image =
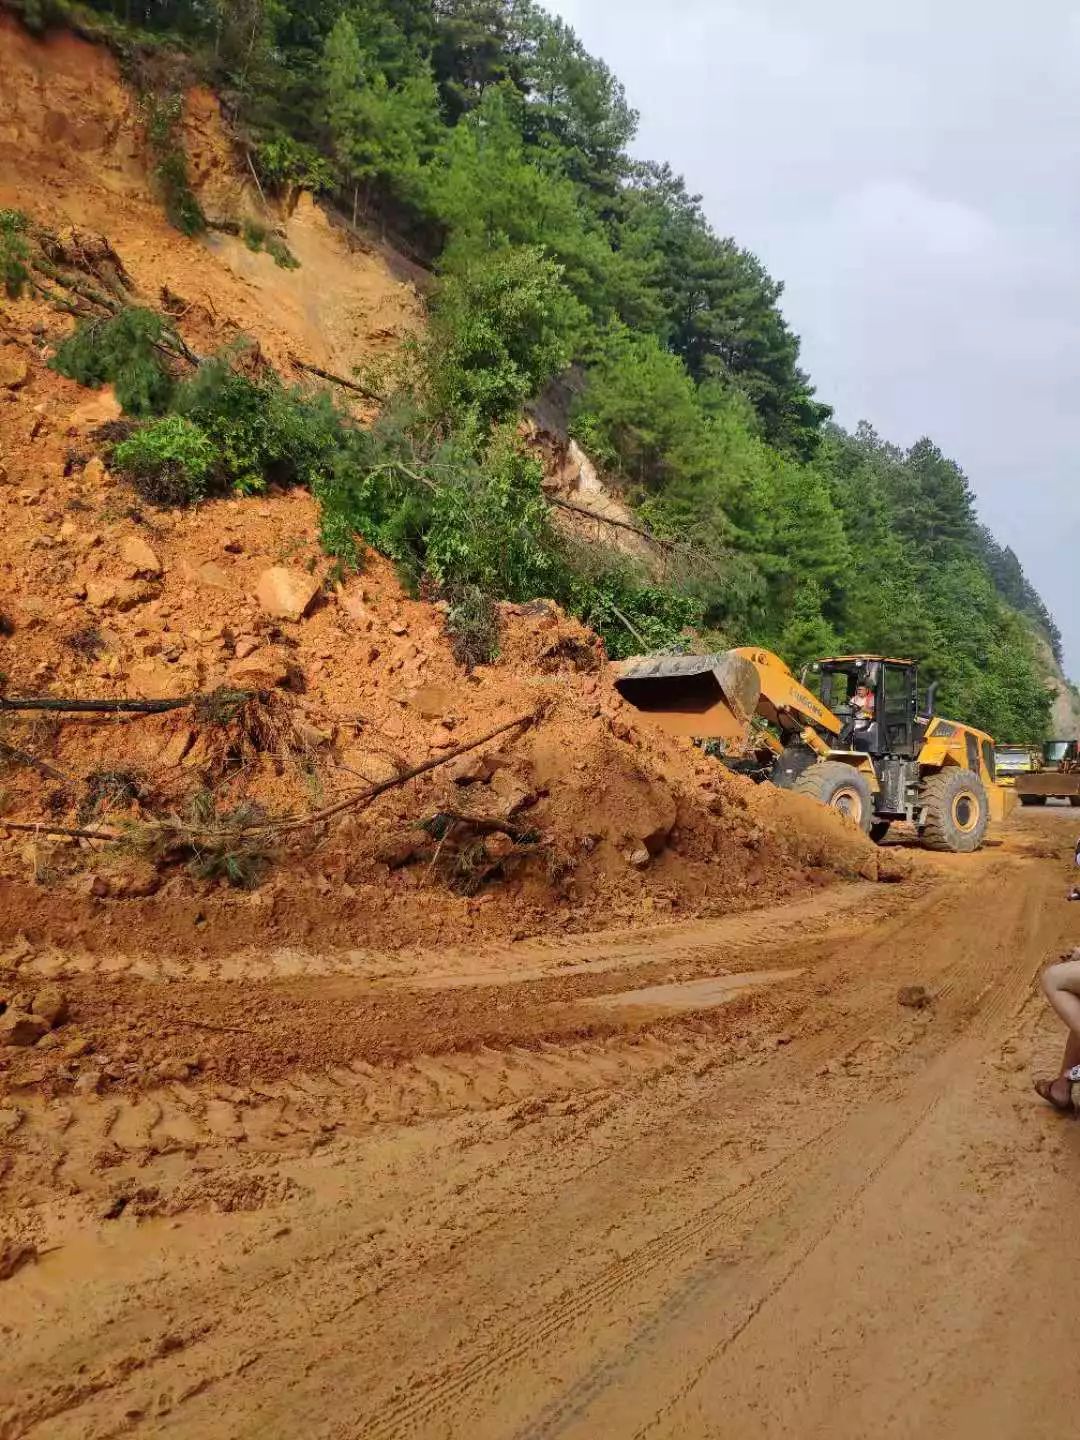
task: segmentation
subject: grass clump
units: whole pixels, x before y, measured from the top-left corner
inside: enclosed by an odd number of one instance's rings
[[[244,221],[242,227],[242,237],[248,249],[256,253],[268,253],[280,269],[298,269],[300,263],[292,253],[283,239],[267,227],[250,219]]]
[[[30,249],[26,236],[29,226],[28,218],[20,211],[13,209],[0,209],[0,280],[9,299],[20,298],[30,277],[29,267]]]
[[[182,114],[182,96],[175,94],[163,97],[154,95],[146,96],[147,138],[155,160],[154,175],[160,185],[167,217],[176,228],[191,238],[206,231],[206,218],[190,186],[186,155],[179,131]]]
[[[470,672],[477,666],[492,664],[499,654],[499,634],[496,604],[492,597],[478,586],[471,585],[463,588],[452,600],[446,621],[447,631],[451,638],[452,651],[457,662]]]

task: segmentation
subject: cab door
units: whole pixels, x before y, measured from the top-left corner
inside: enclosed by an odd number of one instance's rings
[[[882,690],[882,736],[884,753],[912,759],[915,752],[914,728],[916,704],[916,671],[911,667],[885,663],[883,667]]]

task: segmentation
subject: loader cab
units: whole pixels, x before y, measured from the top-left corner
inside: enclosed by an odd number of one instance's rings
[[[918,716],[918,677],[916,665],[911,662],[870,656],[853,656],[822,661],[819,665],[821,699],[844,723],[839,741],[853,750],[869,754],[914,758],[922,741]]]

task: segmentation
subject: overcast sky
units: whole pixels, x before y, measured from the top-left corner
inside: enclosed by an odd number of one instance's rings
[[[905,445],[927,433],[967,471],[983,516],[1001,541],[1012,545],[1065,633],[1068,669],[1080,679],[1080,486],[1080,1],[1040,0],[1026,7],[988,0],[907,0],[900,5],[838,0],[548,0],[620,77],[641,117],[637,154],[670,162],[700,194],[714,228],[754,251],[786,286],[783,309],[802,340],[804,365],[845,426],[868,418],[883,436]]]

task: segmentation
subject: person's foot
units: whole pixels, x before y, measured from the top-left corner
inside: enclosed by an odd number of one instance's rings
[[[1067,1074],[1051,1079],[1039,1079],[1034,1082],[1034,1088],[1039,1096],[1059,1112],[1073,1114],[1074,1110],[1072,1099],[1072,1082]]]

